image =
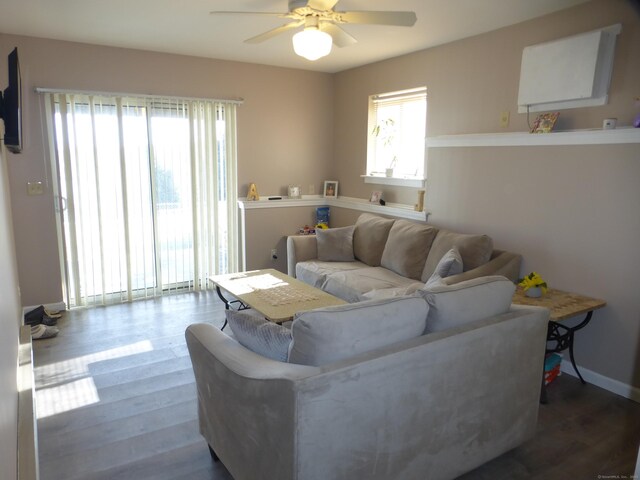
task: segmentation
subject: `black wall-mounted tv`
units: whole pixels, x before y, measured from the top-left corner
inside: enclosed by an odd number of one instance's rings
[[[4,141],[6,148],[13,153],[20,153],[22,150],[22,101],[21,80],[17,47],[8,55],[8,68],[9,82],[8,86],[0,96],[0,116],[4,121],[5,132]]]

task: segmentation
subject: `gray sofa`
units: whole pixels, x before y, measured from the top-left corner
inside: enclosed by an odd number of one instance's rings
[[[454,478],[515,447],[533,436],[536,428],[548,315],[548,310],[510,305],[514,284],[501,277],[483,277],[448,285],[440,283],[412,296],[362,302],[296,314],[289,333],[291,341],[282,358],[288,361],[276,361],[256,353],[210,324],[192,324],[185,333],[197,383],[200,432],[236,480],[273,479],[283,480],[374,479],[430,480]],[[258,326],[253,332],[269,330],[266,339],[287,330],[248,312],[227,312],[231,328],[236,332],[238,318]]]
[[[368,294],[374,290],[384,296],[398,296],[410,294],[422,287],[433,274],[439,261],[450,249],[455,248],[460,254],[463,271],[445,278],[444,283],[451,284],[478,277],[492,275],[502,275],[515,282],[519,276],[521,256],[507,251],[494,250],[492,239],[486,235],[463,234],[437,228],[431,225],[403,220],[390,219],[370,214],[362,214],[354,226],[318,231],[316,236],[290,236],[287,240],[288,274],[349,302],[354,302],[373,297]]]

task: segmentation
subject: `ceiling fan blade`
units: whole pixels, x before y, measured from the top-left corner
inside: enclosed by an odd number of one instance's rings
[[[352,12],[336,12],[336,13],[341,21],[346,23],[387,25],[396,26],[412,26],[416,23],[417,18],[414,12],[402,11],[356,11]]]
[[[272,16],[276,16],[281,17],[288,14],[284,13],[262,12],[257,12],[235,11],[210,11],[210,15],[226,14],[239,15],[255,15]]]
[[[307,2],[307,6],[313,9],[322,11],[331,10],[338,2],[338,0],[310,0]]]
[[[300,21],[298,22],[292,22],[281,26],[256,36],[248,39],[243,42],[245,43],[249,43],[251,44],[260,43],[269,39],[279,34],[296,28],[304,24],[304,21]]]
[[[327,22],[323,22],[321,25],[320,30],[325,32],[331,35],[334,44],[339,47],[346,47],[357,43],[356,37],[355,38],[340,27],[332,23]]]

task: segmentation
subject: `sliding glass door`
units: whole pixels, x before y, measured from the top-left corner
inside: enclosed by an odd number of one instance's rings
[[[237,240],[235,130],[235,105],[231,103],[149,97],[133,98],[58,93],[46,95],[45,102],[49,114],[53,153],[59,181],[61,253],[67,302],[71,306],[116,303],[142,297],[157,296],[168,291],[205,290],[208,276],[237,270]]]

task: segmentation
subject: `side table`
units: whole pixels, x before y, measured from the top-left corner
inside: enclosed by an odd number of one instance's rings
[[[550,320],[548,328],[546,353],[562,352],[568,348],[572,365],[582,383],[586,383],[580,373],[576,365],[573,350],[575,332],[583,328],[590,322],[594,310],[602,308],[606,305],[605,301],[559,290],[549,289],[542,297],[534,298],[526,296],[522,288],[518,286],[511,302],[515,304],[545,307],[550,310]],[[559,322],[582,314],[586,314],[583,320],[571,328]],[[544,404],[546,402],[546,393],[543,380],[543,388],[542,395]]]

